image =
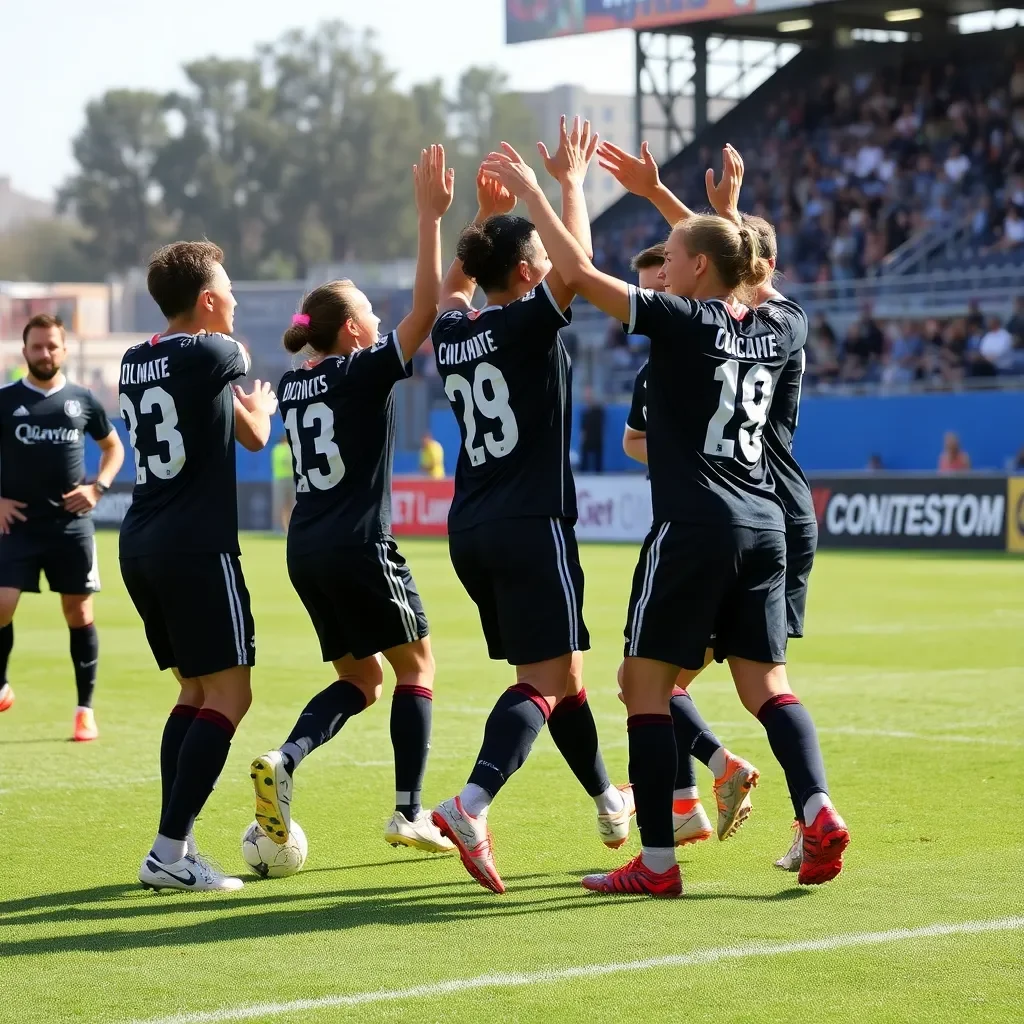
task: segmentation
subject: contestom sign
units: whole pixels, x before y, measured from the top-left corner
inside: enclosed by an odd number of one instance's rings
[[[927,549],[1005,549],[1007,525],[1007,482],[1005,477],[966,476],[864,476],[816,478],[811,481],[818,521],[820,547]]]

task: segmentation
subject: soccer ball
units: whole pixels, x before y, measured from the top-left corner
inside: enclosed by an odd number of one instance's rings
[[[279,845],[269,839],[255,820],[242,835],[241,852],[243,860],[261,877],[286,877],[296,874],[304,865],[308,852],[308,845],[306,837],[300,825],[293,819],[291,823],[289,838],[285,844]]]

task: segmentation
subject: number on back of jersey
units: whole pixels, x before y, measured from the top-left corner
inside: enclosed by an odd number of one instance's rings
[[[171,480],[180,473],[186,461],[184,440],[178,429],[178,414],[173,398],[164,388],[157,386],[146,389],[142,394],[137,411],[130,398],[122,392],[119,399],[119,407],[129,433],[129,440],[135,456],[136,474],[136,483],[140,485],[146,484],[149,472],[161,480]],[[161,446],[166,445],[166,459],[161,451],[151,454],[142,452],[138,446],[139,415],[155,416],[154,425],[156,442]]]
[[[457,395],[462,401],[462,418],[465,431],[464,445],[471,465],[477,467],[485,462],[488,454],[496,459],[506,456],[517,446],[519,438],[518,423],[509,403],[509,387],[501,371],[491,363],[481,362],[476,366],[472,383],[463,375],[451,374],[445,380],[445,393],[454,407]],[[477,434],[482,434],[483,445],[477,445]]]
[[[284,421],[292,453],[297,480],[296,489],[299,493],[309,492],[310,486],[318,490],[328,491],[338,485],[344,477],[346,471],[339,447],[334,439],[335,417],[331,408],[322,401],[306,406],[301,419],[301,434],[298,410],[294,407],[289,410]],[[302,453],[302,434],[312,438],[314,452],[322,464],[304,468]]]
[[[752,466],[760,460],[763,448],[762,434],[769,412],[773,383],[771,372],[762,364],[751,365],[740,380],[740,365],[737,360],[731,359],[717,365],[714,378],[722,383],[719,405],[708,425],[704,447],[705,455],[735,459]]]

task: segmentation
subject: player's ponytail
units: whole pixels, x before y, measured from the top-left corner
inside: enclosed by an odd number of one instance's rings
[[[770,263],[761,255],[757,231],[747,226],[738,227],[733,223],[715,215],[699,215],[688,218],[676,228],[687,250],[691,255],[704,254],[712,265],[723,287],[731,293],[741,289],[746,290],[760,285],[771,273]]]
[[[355,314],[352,296],[355,286],[351,280],[339,280],[320,286],[305,296],[299,313],[294,316],[291,326],[284,333],[282,341],[285,350],[294,354],[307,350],[322,355],[330,354],[335,350],[341,328]]]
[[[456,256],[462,263],[466,275],[475,280],[485,294],[504,291],[509,287],[511,274],[519,263],[532,261],[534,254],[532,239],[534,225],[525,218],[508,215],[496,215],[479,224],[472,223],[462,231],[456,246]]]
[[[767,259],[762,256],[760,250],[760,242],[758,234],[752,227],[745,224],[737,229],[739,236],[742,278],[738,286],[748,289],[756,288],[771,277],[771,267]]]

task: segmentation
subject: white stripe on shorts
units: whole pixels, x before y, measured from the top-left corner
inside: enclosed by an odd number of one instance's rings
[[[244,632],[244,619],[241,603],[237,589],[233,564],[230,555],[221,553],[220,558],[225,582],[237,656],[239,665],[247,665],[246,648]]]
[[[567,552],[565,540],[560,528],[561,522],[551,518],[550,522],[555,544],[557,567],[566,599],[567,611],[569,623],[569,638],[570,650],[574,651],[578,649],[578,609],[577,600],[567,559]]]
[[[643,587],[633,614],[629,651],[630,656],[637,656],[638,645],[643,623],[643,617],[653,589],[654,578],[660,558],[660,548],[670,524],[666,522],[659,529],[651,546],[648,550]]]
[[[407,642],[414,642],[417,638],[417,623],[415,613],[411,607],[405,588],[404,582],[399,576],[394,565],[389,561],[387,544],[382,542],[377,544],[378,555],[384,570],[385,577],[394,602],[398,608],[406,634]]]
[[[86,580],[86,587],[89,592],[98,592],[101,588],[101,584],[99,570],[97,544],[94,536],[92,542],[92,548],[91,565]]]

